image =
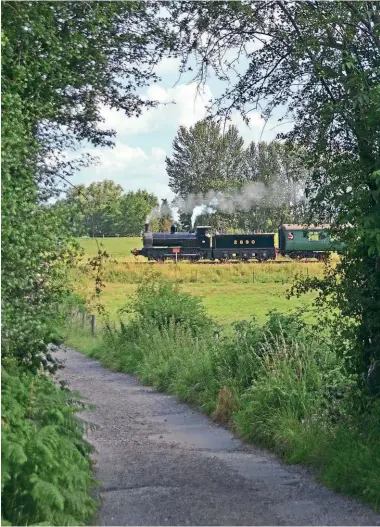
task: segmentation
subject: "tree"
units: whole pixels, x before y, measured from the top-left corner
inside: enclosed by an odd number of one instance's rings
[[[121,186],[110,180],[104,180],[100,182],[92,183],[87,187],[82,184],[68,190],[66,197],[56,202],[51,208],[64,211],[67,223],[71,225],[72,233],[76,236],[134,236],[140,235],[147,216],[151,210],[158,207],[158,198],[145,190],[131,191],[125,194]]]
[[[64,151],[75,148],[82,140],[97,145],[111,145],[114,131],[99,129],[101,104],[121,110],[127,115],[139,115],[144,108],[153,106],[154,102],[142,99],[137,90],[156,79],[152,69],[171,45],[171,36],[159,16],[160,5],[135,2],[106,3],[48,2],[2,2],[2,249],[3,357],[15,356],[24,364],[38,366],[42,359],[41,353],[51,338],[51,324],[57,318],[56,311],[67,288],[64,277],[65,265],[72,258],[69,231],[53,210],[40,205],[60,190],[56,179],[67,179],[77,167],[88,163],[86,157],[76,162],[62,155]]]
[[[296,147],[288,142],[282,143],[278,141],[251,143],[246,151],[247,161],[245,176],[245,182],[262,183],[265,187],[265,192],[253,205],[248,212],[244,212],[239,215],[238,223],[240,228],[265,232],[274,231],[283,223],[301,223],[306,220],[305,207],[305,197],[303,192],[308,175],[302,156]]]
[[[120,219],[120,201],[123,189],[122,187],[111,180],[105,180],[101,182],[93,182],[87,188],[82,185],[69,189],[67,195],[67,203],[69,207],[72,205],[72,210],[77,217],[76,221],[81,223],[81,227],[85,233],[91,236],[114,236],[117,230]]]
[[[57,179],[67,179],[76,167],[86,164],[86,158],[76,163],[61,154],[84,140],[93,145],[106,145],[112,142],[113,132],[99,129],[101,104],[121,109],[128,115],[137,115],[153,102],[143,100],[137,93],[146,81],[154,80],[152,69],[168,43],[156,15],[161,6],[135,2],[109,3],[2,2],[2,312],[2,349],[4,412],[2,420],[3,436],[2,520],[4,524],[87,524],[94,513],[94,502],[89,495],[92,480],[89,447],[83,439],[83,429],[72,416],[84,404],[66,390],[60,390],[47,375],[34,375],[44,367],[53,372],[58,365],[45,346],[53,340],[54,328],[62,319],[59,311],[68,293],[67,269],[76,253],[66,219],[66,208],[48,206],[48,199],[60,193]]]
[[[158,198],[155,195],[144,190],[139,190],[135,192],[131,191],[122,196],[120,206],[120,222],[117,228],[120,236],[137,236],[141,235],[146,218],[151,211],[159,206]]]
[[[323,303],[330,299],[339,311],[339,323],[357,344],[351,351],[352,367],[363,374],[380,358],[380,84],[379,64],[380,38],[379,10],[377,2],[284,2],[280,0],[272,2],[193,3],[181,2],[171,3],[172,24],[178,27],[184,54],[183,64],[196,49],[199,80],[204,81],[211,67],[221,80],[227,79],[237,59],[229,60],[226,54],[233,47],[248,59],[248,67],[215,103],[216,113],[225,118],[234,109],[240,110],[245,117],[251,109],[259,109],[265,118],[269,118],[275,108],[282,108],[294,123],[293,129],[286,137],[297,142],[307,155],[308,166],[312,172],[307,191],[312,195],[311,210],[321,218],[331,218],[334,230],[347,244],[346,252],[336,270],[323,280],[308,284],[319,289]],[[247,43],[255,43],[257,48],[254,52],[247,49]]]
[[[181,198],[186,198],[190,195],[203,194],[210,190],[216,190],[235,186],[241,177],[244,161],[244,141],[239,135],[236,127],[230,126],[224,135],[219,124],[212,121],[205,120],[197,122],[194,126],[188,129],[181,125],[173,143],[173,154],[171,158],[167,157],[166,162],[170,188]]]
[[[288,142],[282,143],[278,141],[251,143],[247,149],[243,149],[243,142],[235,127],[229,128],[226,134],[215,138],[214,145],[208,149],[200,147],[204,137],[198,133],[195,125],[191,139],[186,147],[183,141],[179,145],[178,138],[184,135],[183,126],[174,142],[176,151],[173,158],[167,160],[168,171],[172,182],[172,189],[179,191],[175,202],[179,205],[180,213],[190,213],[190,218],[195,207],[204,205],[205,209],[197,218],[197,223],[206,223],[218,231],[236,230],[275,231],[281,223],[305,220],[305,197],[303,191],[307,174],[300,149]],[[188,177],[191,172],[189,166],[204,167],[211,166],[213,171],[209,178],[207,172],[200,171],[196,177]],[[197,153],[188,164],[190,150]],[[202,133],[205,125],[200,122]],[[198,147],[193,148],[192,140]],[[196,163],[200,157],[202,162]],[[189,138],[191,128],[187,133]]]

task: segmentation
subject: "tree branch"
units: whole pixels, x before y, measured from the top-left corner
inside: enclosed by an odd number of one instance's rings
[[[315,60],[313,56],[310,51],[306,47],[306,52],[308,56],[312,63],[315,73],[321,82],[326,92],[334,104],[336,100],[327,83],[326,80],[317,73],[317,69],[315,64]],[[277,4],[291,23],[301,41],[304,42],[302,34],[294,18],[288,10],[284,4],[282,0],[278,0]]]

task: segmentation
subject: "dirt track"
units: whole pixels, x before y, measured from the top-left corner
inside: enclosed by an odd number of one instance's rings
[[[158,393],[142,384],[132,376],[113,372],[102,367],[98,362],[70,349],[58,351],[59,357],[66,360],[66,368],[60,374],[60,378],[68,380],[72,389],[78,390],[96,406],[96,411],[85,415],[86,420],[98,426],[89,432],[89,439],[96,448],[97,474],[102,483],[100,493],[103,501],[97,525],[380,525],[380,516],[367,507],[337,494],[318,484],[305,469],[281,464],[275,456],[257,448],[245,445],[228,431],[212,423],[209,419],[169,396]]]

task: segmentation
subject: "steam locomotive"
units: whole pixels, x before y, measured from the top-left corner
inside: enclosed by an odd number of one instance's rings
[[[331,238],[328,233],[328,226],[320,226],[280,225],[278,232],[279,248],[275,248],[275,233],[237,234],[212,234],[210,226],[198,226],[194,232],[178,232],[177,226],[173,224],[169,232],[158,233],[149,231],[149,225],[146,223],[143,238],[143,248],[130,251],[136,256],[143,256],[150,260],[163,261],[167,259],[196,261],[201,260],[239,260],[246,261],[254,259],[260,262],[270,260],[275,260],[278,253],[294,259],[307,258],[316,258],[320,261],[328,251],[342,252],[343,244]]]

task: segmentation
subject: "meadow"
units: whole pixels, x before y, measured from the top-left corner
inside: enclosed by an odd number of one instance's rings
[[[323,264],[315,262],[308,263],[288,261],[279,265],[272,263],[255,264],[237,263],[210,264],[181,262],[177,264],[170,262],[159,264],[145,261],[143,257],[136,257],[131,254],[132,249],[141,247],[141,238],[106,238],[97,240],[101,247],[109,254],[110,258],[104,263],[101,302],[112,321],[118,317],[118,312],[136,290],[137,286],[153,274],[163,277],[180,284],[183,291],[200,297],[209,315],[223,325],[256,316],[258,321],[263,323],[271,310],[287,313],[299,308],[307,310],[306,319],[313,319],[312,301],[315,295],[310,293],[299,298],[293,297],[288,299],[286,294],[295,279],[300,275],[322,276]],[[87,264],[88,259],[97,255],[98,247],[96,239],[79,239],[84,251],[84,255],[77,269],[73,274],[73,281],[76,292],[83,298],[90,299],[94,289],[94,278]]]

